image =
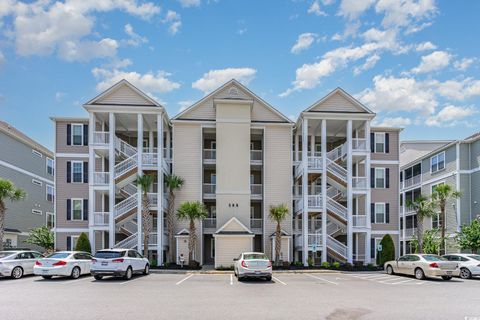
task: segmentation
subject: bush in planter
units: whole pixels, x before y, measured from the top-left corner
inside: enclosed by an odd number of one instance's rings
[[[324,268],[330,268],[330,263],[325,261],[326,262],[322,262],[321,266]]]
[[[75,249],[73,250],[77,251],[81,251],[91,253],[91,247],[87,234],[82,232],[78,238]]]
[[[338,262],[334,262],[333,261],[332,266],[334,269],[339,269],[340,267],[340,263]]]
[[[393,240],[389,234],[386,234],[382,239],[380,243],[382,246],[382,251],[377,252],[377,260],[376,262],[378,266],[383,266],[385,262],[396,259],[395,258],[395,249]]]

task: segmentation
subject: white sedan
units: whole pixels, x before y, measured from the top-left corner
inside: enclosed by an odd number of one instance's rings
[[[464,279],[469,279],[475,276],[480,276],[480,255],[476,254],[450,254],[442,256],[449,261],[453,261],[458,263],[460,267],[460,277]]]
[[[83,274],[90,274],[90,266],[92,257],[88,252],[70,251],[62,251],[60,252],[55,252],[44,258],[37,260],[34,267],[34,274],[41,276],[45,279],[49,279],[55,276],[68,276],[73,279],[77,279]]]
[[[238,258],[234,259],[234,273],[239,282],[246,278],[266,278],[267,281],[271,281],[272,277],[272,264],[268,257],[264,253],[254,252],[247,252],[241,254]]]
[[[20,279],[22,276],[32,274],[33,272],[34,265],[37,259],[43,257],[39,252],[33,251],[0,251],[0,276],[10,277],[14,279]]]

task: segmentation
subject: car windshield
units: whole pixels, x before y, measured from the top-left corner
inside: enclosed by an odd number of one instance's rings
[[[63,259],[68,257],[71,253],[61,252],[56,252],[58,253],[53,253],[47,256],[46,258],[59,259]]]
[[[480,261],[480,255],[470,255],[467,257]]]
[[[4,252],[0,252],[0,259],[3,258],[16,254],[18,252],[6,251],[2,251]]]
[[[448,260],[444,258],[437,255],[423,255],[423,258],[427,261],[448,261]]]
[[[125,255],[125,251],[98,251],[95,255],[94,257],[97,258],[106,259],[110,259],[122,257]]]
[[[254,254],[244,254],[244,260],[256,260],[254,259],[268,260],[267,256],[264,254],[258,254],[252,253]]]

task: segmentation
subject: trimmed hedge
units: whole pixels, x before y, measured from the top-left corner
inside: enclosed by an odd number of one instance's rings
[[[392,237],[388,234],[386,234],[382,239],[380,243],[382,246],[382,251],[378,252],[377,253],[377,260],[376,262],[378,266],[383,266],[385,262],[396,259],[395,258],[395,248],[394,243]]]
[[[86,252],[91,253],[91,246],[87,235],[85,234],[87,233],[81,233],[77,241],[76,248],[75,246],[75,251],[82,251]]]

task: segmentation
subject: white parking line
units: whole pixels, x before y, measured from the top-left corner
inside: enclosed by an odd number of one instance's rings
[[[308,277],[314,278],[318,280],[320,280],[331,284],[338,285],[338,283],[328,280],[318,276],[316,276],[309,274],[305,274],[305,276],[310,276]]]
[[[233,276],[234,275],[230,274],[230,285],[233,285]]]
[[[277,282],[281,283],[281,284],[286,286],[287,284],[277,278],[272,276],[273,279]]]
[[[416,279],[407,279],[405,280],[396,282],[388,283],[394,285],[405,283],[406,283],[414,281],[416,281]]]
[[[177,282],[176,285],[178,285],[182,283],[192,277],[194,274],[191,274],[189,275],[183,279]]]

